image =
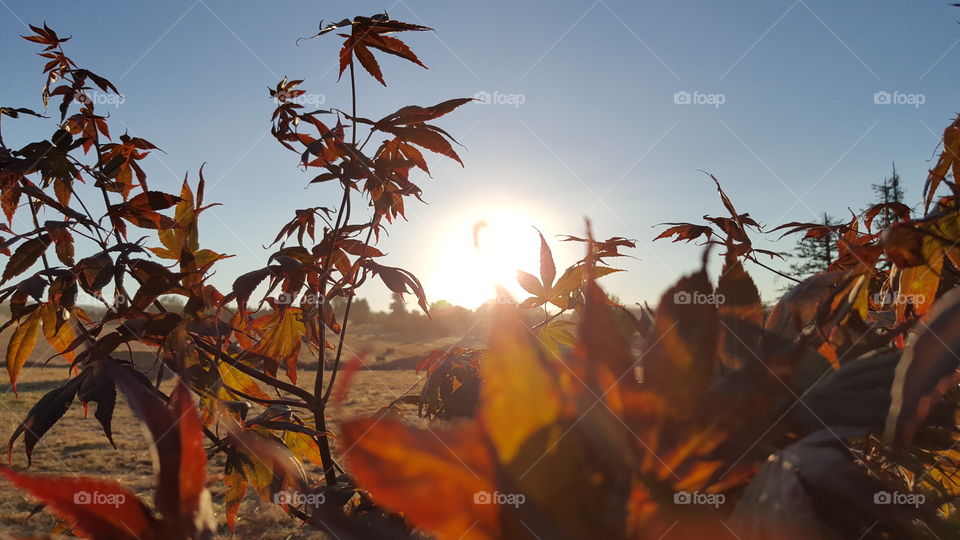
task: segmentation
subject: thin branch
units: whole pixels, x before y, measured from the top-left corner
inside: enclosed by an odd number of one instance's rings
[[[764,268],[780,276],[795,282],[800,283],[803,281],[794,277],[783,273],[759,261],[753,256],[747,256],[747,259]]]

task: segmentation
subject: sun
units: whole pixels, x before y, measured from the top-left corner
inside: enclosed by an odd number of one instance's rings
[[[537,275],[539,264],[539,235],[534,227],[538,224],[531,214],[507,208],[492,208],[475,211],[455,220],[441,233],[432,273],[426,282],[427,289],[433,298],[446,300],[453,304],[473,309],[497,297],[497,285],[502,286],[514,299],[521,300],[529,295],[517,285],[516,270],[523,270]]]

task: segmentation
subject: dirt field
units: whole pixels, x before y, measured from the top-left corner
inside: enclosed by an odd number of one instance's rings
[[[77,401],[62,419],[39,442],[33,454],[32,474],[79,474],[114,480],[126,486],[151,505],[155,482],[148,448],[140,428],[120,396],[113,421],[114,438],[118,448],[113,450],[93,415],[95,404],[91,404],[89,416],[85,419],[83,408]],[[0,437],[5,441],[44,393],[60,385],[68,376],[68,365],[62,361],[53,361],[45,367],[39,366],[45,346],[41,339],[37,352],[25,367],[18,385],[19,397],[14,395],[9,384],[0,384]],[[373,413],[392,401],[418,382],[418,376],[414,369],[377,369],[359,371],[353,379],[351,388],[339,411],[330,411],[337,420]],[[235,538],[285,539],[290,538],[325,538],[311,528],[303,529],[275,505],[260,502],[251,492],[240,508]],[[379,355],[382,363],[407,364],[414,358],[437,348],[447,348],[459,341],[453,337],[429,342],[413,342],[372,330],[366,332],[361,327],[349,342],[351,352],[365,352],[364,361],[375,366]],[[0,480],[0,488],[4,495],[0,500],[0,531],[14,535],[43,535],[55,525],[56,518],[42,511],[30,516],[36,504],[5,481]],[[219,524],[219,538],[231,538],[223,517],[223,456],[218,454],[210,463],[208,479]],[[300,386],[312,389],[315,378],[315,360],[305,354],[301,356]],[[13,467],[22,471],[27,465],[22,439],[13,444]],[[307,464],[311,479],[320,479],[319,468]],[[9,336],[6,332],[0,339],[0,352],[5,348]],[[8,379],[5,373],[0,378],[6,383]],[[416,410],[408,412],[415,418]]]

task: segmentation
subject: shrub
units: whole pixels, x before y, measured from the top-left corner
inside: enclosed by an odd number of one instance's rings
[[[505,294],[477,315],[491,324],[488,348],[433,352],[419,366],[429,374],[418,403],[431,425],[419,428],[389,412],[340,424],[340,441],[350,474],[334,459],[326,413],[334,394],[356,288],[375,276],[396,294],[412,294],[428,313],[426,294],[413,274],[381,263],[375,239],[421,190],[408,179],[411,168],[427,169],[422,148],[460,162],[449,134],[428,123],[471,101],[464,97],[428,107],[406,106],[377,121],[358,116],[355,91],[350,110],[306,111],[296,101],[302,80],[278,82],[272,133],[321,182],[339,182],[343,195],[336,211],[319,206],[298,210],[276,237],[268,266],[241,275],[225,295],[206,282],[223,254],[200,247],[198,217],[205,211],[202,168],[195,186],[185,181],[179,195],[151,191],[141,163],[156,147],[140,137],[109,138],[108,122],[85,97],[90,85],[116,93],[111,82],[78,66],[63,53],[64,39],[45,26],[26,38],[43,46],[48,80],[42,99],[59,101],[59,120],[51,137],[12,151],[0,143],[0,201],[9,223],[23,201],[34,228],[0,241],[7,257],[0,297],[11,310],[7,366],[13,384],[41,335],[77,368],[71,379],[38,401],[12,436],[11,449],[22,435],[28,461],[37,442],[76,400],[97,403],[96,417],[109,441],[118,388],[153,438],[158,479],[154,505],[103,479],[37,478],[0,466],[6,477],[68,519],[75,532],[98,538],[200,538],[213,534],[212,506],[204,484],[207,454],[225,453],[226,515],[231,528],[248,487],[301,521],[339,537],[414,537],[421,529],[441,538],[658,538],[662,537],[819,538],[957,537],[956,414],[960,296],[954,289],[960,242],[960,116],[944,132],[942,153],[927,179],[921,217],[900,203],[873,206],[844,224],[789,223],[773,230],[836,237],[837,255],[826,271],[797,283],[767,315],[746,264],[775,271],[759,258],[778,254],[754,248],[751,236],[767,231],[736,206],[713,177],[728,216],[705,217],[705,224],[673,223],[658,238],[706,241],[702,267],[665,291],[656,308],[633,313],[610,298],[596,280],[619,270],[606,264],[635,242],[622,238],[567,237],[584,245],[585,256],[559,273],[549,243],[541,236],[539,276],[520,272],[517,281],[531,296],[516,304]],[[345,37],[339,65],[355,88],[360,67],[386,86],[374,50],[423,65],[394,33],[429,29],[377,15],[346,20],[320,29]],[[154,346],[178,382],[170,395],[140,374],[121,352],[132,341]],[[327,375],[322,360],[313,390],[297,386],[297,356],[303,345],[332,363]],[[104,315],[93,318],[75,302],[81,291],[101,300]],[[723,266],[715,286],[705,268],[712,247],[722,248]],[[156,231],[157,247],[128,241],[129,227]],[[100,196],[108,225],[95,218],[81,194]],[[304,473],[306,461],[320,465],[324,476],[315,482]],[[41,116],[28,109],[2,108],[7,117]],[[89,504],[79,493],[103,493],[111,502]],[[373,215],[357,220],[356,191]],[[880,213],[890,217],[885,230],[873,230]],[[106,300],[101,291],[112,283],[117,298]],[[258,287],[266,288],[259,303],[250,302]],[[60,219],[40,222],[41,209]],[[161,302],[167,295],[183,297],[183,303]],[[91,248],[78,259],[74,243]],[[413,317],[399,306],[391,316]]]

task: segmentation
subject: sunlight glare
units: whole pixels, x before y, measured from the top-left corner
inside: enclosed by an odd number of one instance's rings
[[[496,297],[496,285],[501,285],[519,302],[530,295],[517,285],[516,270],[521,269],[535,275],[539,275],[539,238],[534,226],[537,222],[528,215],[510,209],[498,208],[473,212],[457,222],[443,233],[433,273],[427,285],[431,297],[473,309]]]

